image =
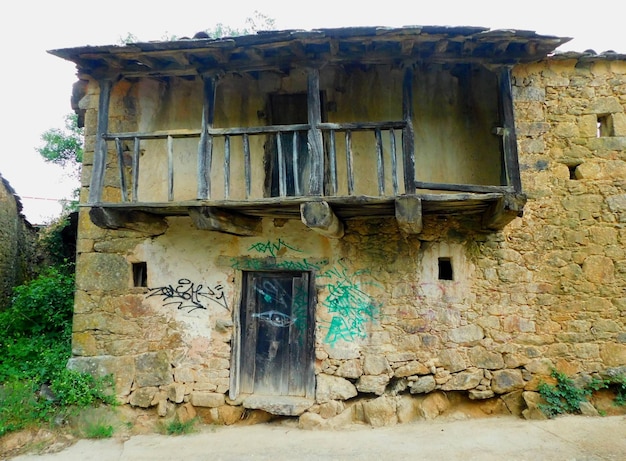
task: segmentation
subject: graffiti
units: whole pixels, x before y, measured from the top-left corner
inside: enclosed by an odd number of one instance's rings
[[[259,242],[254,244],[248,248],[248,251],[256,251],[263,254],[268,254],[272,257],[276,257],[276,255],[281,253],[288,249],[293,251],[300,252],[302,251],[298,249],[289,245],[279,238],[275,243],[269,240],[266,242]]]
[[[280,284],[274,282],[269,280],[265,280],[260,287],[255,287],[255,289],[263,298],[266,303],[271,303],[275,305],[283,307],[284,310],[290,310],[291,297]]]
[[[325,339],[327,343],[333,345],[340,340],[350,342],[367,336],[367,326],[378,317],[381,306],[362,290],[362,284],[354,278],[367,272],[360,271],[350,274],[345,266],[339,264],[320,276],[332,279],[326,287],[329,294],[323,304],[332,316]]]
[[[298,319],[295,317],[290,317],[287,315],[278,311],[271,310],[265,312],[252,314],[252,316],[268,323],[273,326],[282,328],[287,327],[293,324]]]
[[[178,279],[177,286],[170,285],[149,289],[149,294],[145,297],[161,297],[165,306],[175,305],[178,310],[189,309],[188,313],[198,309],[207,309],[206,302],[212,302],[228,310],[229,309],[227,301],[223,292],[223,286],[218,284],[212,288],[200,284],[196,284],[190,280],[185,278]]]

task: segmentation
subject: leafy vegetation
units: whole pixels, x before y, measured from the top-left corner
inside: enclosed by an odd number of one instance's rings
[[[43,145],[37,149],[38,153],[43,157],[45,161],[61,166],[67,171],[68,175],[77,182],[77,186],[74,192],[74,199],[65,206],[66,210],[73,211],[77,208],[79,189],[78,185],[83,157],[84,129],[79,126],[77,113],[72,113],[65,116],[65,126],[62,128],[52,128],[44,132],[41,136]]]
[[[615,392],[614,405],[622,405],[626,404],[626,375],[618,375],[603,379],[594,378],[588,384],[583,387],[577,386],[573,380],[563,373],[553,369],[551,376],[556,380],[556,384],[541,383],[538,387],[539,393],[546,403],[538,405],[539,409],[547,416],[552,418],[558,415],[567,413],[578,414],[581,412],[580,407],[581,403],[588,402],[591,395],[596,391],[607,388],[612,388]]]
[[[580,403],[587,401],[592,391],[588,388],[580,388],[575,385],[572,379],[563,373],[553,369],[551,376],[556,379],[556,384],[553,385],[545,383],[541,383],[538,387],[538,391],[547,404],[538,404],[539,409],[551,418],[560,414],[569,413],[580,413]]]
[[[14,289],[12,298],[8,306],[0,310],[0,435],[36,424],[44,423],[58,416],[63,418],[75,409],[101,404],[115,404],[111,377],[99,378],[67,369],[66,364],[71,354],[71,331],[74,285],[74,265],[66,261],[42,269],[36,278]],[[52,231],[50,238],[54,240]]]

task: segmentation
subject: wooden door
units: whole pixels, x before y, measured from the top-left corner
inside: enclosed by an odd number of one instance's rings
[[[239,392],[247,394],[313,397],[314,392],[314,364],[313,331],[314,323],[312,293],[312,275],[307,272],[245,272],[243,279],[243,294],[240,312],[240,365]]]

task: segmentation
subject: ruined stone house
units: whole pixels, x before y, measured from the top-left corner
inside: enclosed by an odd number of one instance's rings
[[[361,28],[283,31],[220,39],[199,38],[112,46],[87,46],[50,52],[77,64],[74,106],[84,120],[86,139],[79,225],[72,367],[115,375],[119,399],[133,407],[152,408],[160,415],[200,413],[207,420],[229,423],[254,410],[324,421],[359,418],[375,425],[409,420],[429,396],[465,395],[476,401],[505,401],[503,409],[523,406],[522,391],[532,391],[555,368],[569,375],[590,375],[626,365],[626,250],[626,55],[553,52],[569,39],[527,32],[466,27]]]
[[[36,230],[25,218],[22,212],[22,201],[7,179],[0,174],[0,311],[7,306],[10,300],[14,287],[26,281],[33,270],[29,267],[32,260],[32,247],[36,237]]]

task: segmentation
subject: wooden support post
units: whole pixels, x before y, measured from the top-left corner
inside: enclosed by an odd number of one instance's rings
[[[495,202],[491,206],[485,213],[483,217],[483,228],[491,230],[500,230],[517,217],[522,217],[523,213],[523,208],[526,202],[527,198],[524,194],[504,194],[500,199]]]
[[[215,108],[215,100],[216,76],[205,76],[203,80],[204,85],[201,135],[198,150],[198,199],[208,199],[211,195],[211,166],[212,160],[213,138],[209,133],[209,129],[213,128]]]
[[[213,207],[203,207],[199,208],[189,208],[189,215],[198,229],[215,231],[225,233],[242,236],[253,236],[261,234],[261,218],[252,217],[233,212],[227,211]]]
[[[415,154],[414,147],[415,143],[414,139],[413,116],[413,69],[411,65],[407,65],[404,75],[403,84],[403,97],[402,101],[403,117],[406,125],[403,131],[402,141],[404,162],[404,178],[405,194],[414,194],[416,190],[415,181]]]
[[[164,218],[150,213],[138,210],[125,210],[112,208],[92,207],[89,212],[90,219],[97,227],[108,229],[124,229],[138,231],[153,236],[160,235],[166,232],[168,225]]]
[[[423,225],[422,216],[422,203],[420,198],[414,195],[404,195],[396,198],[395,203],[395,215],[400,229],[407,234],[418,234],[422,232]]]
[[[510,69],[509,67],[504,67],[500,72],[498,76],[500,92],[500,96],[501,105],[500,109],[503,122],[503,130],[501,130],[503,151],[503,163],[504,177],[505,184],[512,186],[515,192],[521,193],[522,189],[516,139],[514,113]]]
[[[107,155],[107,142],[104,137],[108,130],[109,105],[112,86],[112,79],[104,79],[99,82],[100,91],[98,107],[97,133],[94,151],[94,159],[88,199],[89,204],[99,203],[101,200],[104,183]]]
[[[344,227],[343,223],[335,214],[328,203],[325,201],[311,201],[300,204],[301,220],[306,226],[319,233],[329,238],[341,238],[344,234]]]
[[[319,125],[321,122],[320,80],[319,69],[308,69],[308,122],[310,126],[308,134],[308,141],[311,152],[311,170],[310,187],[308,193],[311,195],[323,195],[324,189],[324,161],[323,138]]]

